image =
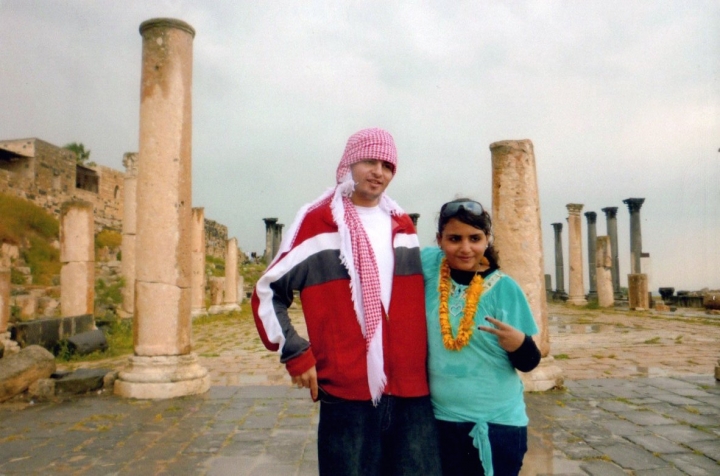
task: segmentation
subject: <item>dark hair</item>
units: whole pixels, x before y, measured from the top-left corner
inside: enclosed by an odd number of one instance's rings
[[[484,255],[488,260],[491,268],[499,268],[498,259],[498,255],[495,249],[491,238],[492,234],[492,219],[484,206],[481,214],[477,214],[461,206],[453,213],[447,213],[446,209],[448,205],[462,202],[474,202],[474,200],[467,198],[459,198],[444,204],[441,208],[438,220],[438,236],[441,236],[447,223],[452,219],[456,219],[461,222],[483,231],[487,237],[489,243]]]

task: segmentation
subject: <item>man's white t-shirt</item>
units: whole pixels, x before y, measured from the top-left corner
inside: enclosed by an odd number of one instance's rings
[[[356,210],[371,244],[375,257],[379,272],[379,276],[381,288],[381,300],[386,313],[388,312],[392,290],[392,286],[394,266],[394,251],[392,245],[392,220],[390,214],[383,210],[379,206],[371,207],[365,207],[355,206]]]

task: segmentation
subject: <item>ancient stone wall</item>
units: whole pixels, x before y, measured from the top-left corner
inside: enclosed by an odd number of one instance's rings
[[[61,203],[75,199],[79,199],[92,203],[94,208],[96,232],[106,227],[120,230],[123,210],[123,172],[104,166],[85,167],[77,165],[72,152],[35,138],[0,141],[0,192],[10,194],[31,201],[59,218]]]
[[[228,237],[228,231],[227,226],[221,224],[215,221],[205,218],[206,251],[206,255],[225,260],[225,254],[226,244]]]

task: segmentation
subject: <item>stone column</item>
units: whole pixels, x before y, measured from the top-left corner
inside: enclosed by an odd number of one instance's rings
[[[238,304],[238,247],[236,238],[230,238],[227,242],[225,266],[224,299],[224,307],[226,312],[241,310]]]
[[[11,292],[11,272],[9,268],[0,268],[0,342],[4,347],[4,352],[7,354],[19,351],[19,347],[16,342],[10,339],[11,335],[8,329],[11,312],[10,300]]]
[[[630,232],[631,258],[630,262],[631,266],[631,274],[638,274],[642,273],[641,265],[642,245],[642,241],[640,215],[640,210],[644,202],[645,198],[629,198],[622,201],[627,205],[630,215]]]
[[[612,256],[610,240],[609,236],[598,236],[596,240],[595,266],[596,270],[597,289],[598,303],[601,308],[613,307],[614,303],[614,293],[612,281]]]
[[[206,246],[204,208],[195,206],[192,210],[191,235],[191,255],[192,265],[191,296],[191,314],[193,318],[207,314],[205,303],[205,292],[206,278],[205,274]]]
[[[210,299],[210,306],[208,310],[208,314],[213,315],[224,312],[224,305],[225,277],[209,277]]]
[[[715,368],[715,379],[719,381],[720,381],[720,359],[719,359]]]
[[[418,218],[419,220],[420,214],[418,213],[411,213],[407,215],[410,217],[410,218],[415,228],[417,228]]]
[[[597,237],[596,224],[597,213],[593,212],[586,212],[584,214],[587,220],[588,234],[588,257],[589,279],[589,283],[588,300],[594,300],[597,298],[596,273],[596,241]]]
[[[264,218],[263,221],[265,222],[266,230],[266,244],[264,257],[268,265],[274,257],[273,250],[273,246],[275,231],[275,225],[278,219],[276,218]]]
[[[564,289],[564,267],[562,243],[561,234],[563,225],[560,223],[553,223],[552,225],[554,229],[555,239],[555,265],[556,289],[554,295],[554,299],[563,300],[567,299],[567,295]]]
[[[648,288],[647,275],[640,273],[628,275],[628,302],[630,310],[645,310],[649,309],[649,301]]]
[[[162,18],[145,21],[139,27],[143,39],[140,118],[139,159],[137,190],[136,278],[134,326],[134,354],[115,384],[115,393],[130,398],[168,398],[203,393],[209,389],[210,380],[207,370],[199,365],[196,356],[192,351],[191,328],[191,205],[192,98],[191,93],[193,28],[185,22]]]
[[[274,227],[273,241],[272,246],[272,258],[274,259],[278,252],[282,241],[282,230],[285,224],[276,223]]]
[[[617,230],[617,221],[616,216],[618,208],[616,207],[607,207],[602,209],[606,216],[606,224],[607,234],[610,239],[612,258],[612,268],[611,266],[613,289],[616,299],[621,299],[622,295],[619,278],[619,254]]]
[[[60,259],[62,264],[61,273],[61,316],[93,315],[94,311],[95,258],[94,247],[94,226],[93,205],[87,202],[76,200],[63,203],[61,208],[60,227]]]
[[[539,197],[533,143],[529,140],[495,142],[490,145],[492,160],[492,205],[494,224],[494,242],[502,269],[516,280],[526,295],[540,333],[534,337],[544,359],[540,366],[533,371],[522,375],[526,391],[543,391],[562,384],[561,369],[551,364],[547,306],[545,287]]]
[[[123,299],[121,317],[130,317],[134,312],[134,301],[136,262],[136,211],[137,203],[136,199],[137,183],[137,153],[125,153],[123,157],[123,164],[126,170],[124,181],[124,195],[122,231],[122,240],[121,247],[122,251],[121,272],[125,282],[122,293]]]
[[[580,213],[582,210],[583,204],[566,204],[569,214],[567,219],[568,223],[569,265],[569,290],[568,303],[579,306],[588,304],[585,296],[583,278],[582,245],[582,237]]]

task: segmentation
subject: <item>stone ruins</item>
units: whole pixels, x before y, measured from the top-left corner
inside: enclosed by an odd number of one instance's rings
[[[133,354],[114,382],[114,393],[124,397],[144,399],[170,398],[207,392],[210,382],[208,371],[200,365],[192,345],[192,319],[197,316],[238,310],[244,296],[243,281],[238,271],[238,260],[243,258],[236,238],[228,238],[226,227],[206,219],[204,208],[192,206],[192,73],[194,29],[183,21],[159,18],[141,23],[142,61],[139,152],[124,154],[125,174],[106,167],[77,165],[72,153],[37,139],[0,141],[0,191],[32,201],[60,218],[60,318],[37,324],[44,336],[56,339],[100,330],[95,329],[96,233],[104,229],[122,230],[122,259],[113,260],[125,281],[119,315],[133,318]],[[542,391],[562,385],[563,378],[550,353],[547,299],[557,299],[578,306],[597,301],[599,307],[611,307],[625,298],[630,309],[643,310],[656,306],[648,290],[649,254],[643,252],[640,213],[645,198],[623,199],[630,214],[630,268],[627,295],[620,289],[616,216],[618,207],[605,207],[607,235],[597,236],[597,212],[586,211],[589,291],[585,291],[581,214],[584,204],[567,203],[568,257],[568,289],[566,294],[562,235],[563,223],[553,223],[555,248],[555,289],[551,292],[552,278],[544,273],[542,231],[534,149],[531,140],[508,140],[490,143],[492,170],[492,213],[495,220],[494,240],[502,267],[524,290],[540,332],[535,338],[543,358],[539,368],[522,376],[527,391]],[[0,254],[0,352],[19,354],[18,362],[31,361],[24,373],[46,378],[55,366],[51,355],[42,347],[31,345],[32,323],[11,323],[11,306],[22,302],[12,296],[11,269],[19,251],[3,245]],[[264,218],[266,238],[263,258],[269,263],[279,251],[283,227],[276,218]],[[663,301],[678,303],[691,298],[669,288],[660,288]],[[208,257],[224,259],[224,277],[209,272]],[[701,297],[706,308],[720,309],[720,292]],[[34,314],[33,299],[28,299],[26,314]],[[409,214],[416,225],[420,214]],[[720,361],[715,376],[720,379]]]

